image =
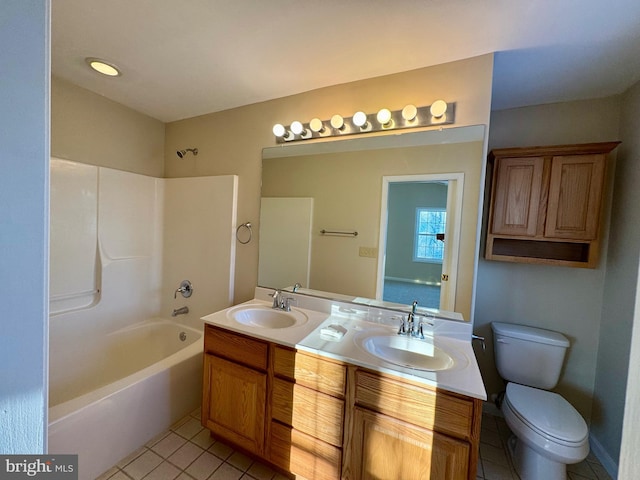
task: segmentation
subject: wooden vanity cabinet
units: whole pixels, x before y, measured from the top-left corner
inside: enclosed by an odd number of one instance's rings
[[[348,469],[353,479],[455,480],[476,478],[482,404],[480,400],[453,394],[393,377],[357,368],[355,372],[355,401],[352,442]]]
[[[372,479],[475,480],[479,441],[482,401],[451,393],[391,375],[383,374],[236,333],[206,324],[205,339],[202,423],[218,437],[271,465],[298,478],[318,480],[351,480]]]
[[[248,451],[263,455],[265,444],[265,420],[267,400],[267,390],[268,344],[252,338],[235,334],[207,325],[205,329],[205,341],[203,385],[202,424],[217,435]]]
[[[606,155],[616,147],[619,142],[544,147],[496,149],[490,153],[489,160],[493,168],[489,220],[485,255],[486,259],[528,263],[536,263],[595,268],[598,259],[599,233],[605,174]]]

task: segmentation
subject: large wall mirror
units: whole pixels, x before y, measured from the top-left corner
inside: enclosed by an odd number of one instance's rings
[[[456,312],[469,321],[471,309],[483,160],[484,125],[334,141],[285,145],[263,149],[258,285],[269,288],[292,289],[296,283],[300,284],[299,292],[367,304],[391,303],[394,307],[418,300],[418,306]]]

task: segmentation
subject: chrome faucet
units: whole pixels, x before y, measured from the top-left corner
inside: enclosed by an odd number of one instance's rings
[[[287,312],[291,312],[291,302],[295,299],[292,297],[285,297],[283,298],[281,290],[277,289],[272,293],[268,295],[273,298],[272,309],[278,309],[283,310]]]
[[[186,306],[175,309],[174,309],[171,315],[173,317],[184,314],[188,314],[189,312],[189,308]]]
[[[407,321],[410,333],[411,332],[413,331],[414,322],[414,318],[416,314],[416,312],[418,301],[414,300],[412,304],[412,307],[411,311],[408,315]]]
[[[179,288],[176,289],[174,293],[174,299],[178,298],[176,297],[179,292],[184,298],[188,298],[192,295],[193,291],[193,287],[190,281],[188,280],[183,280],[180,284]]]
[[[423,323],[421,320],[417,322],[417,326],[415,320],[418,301],[414,300],[412,304],[412,308],[407,317],[407,320],[402,319],[398,332],[397,331],[398,335],[405,335],[419,338],[424,339],[423,327]]]
[[[280,306],[280,298],[282,293],[281,290],[277,289],[272,293],[268,295],[273,298],[273,302],[272,307],[274,309],[278,309]]]

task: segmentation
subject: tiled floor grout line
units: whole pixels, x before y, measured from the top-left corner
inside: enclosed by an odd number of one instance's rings
[[[485,414],[483,416],[481,438],[481,451],[479,457],[480,468],[478,469],[477,480],[519,480],[508,447],[508,443],[511,432],[502,417]],[[567,480],[612,480],[593,453],[590,453],[588,457],[581,463],[574,465],[568,465],[567,470]],[[499,473],[495,475],[490,475],[487,468],[487,462],[492,462],[483,457],[483,453],[482,445],[495,446],[495,434],[498,434],[500,446],[504,454],[509,465],[509,476]],[[488,437],[494,437],[491,442]]]
[[[238,453],[223,443],[215,440],[206,448],[192,441],[198,435],[205,429],[200,427],[200,430],[188,437],[177,431],[191,419],[201,422],[199,416],[192,413],[172,425],[167,431],[160,434],[142,447],[137,451],[135,457],[128,458],[126,463],[115,467],[116,469],[106,480],[113,478],[118,475],[124,475],[127,479],[136,480],[124,469],[128,466],[147,453],[150,452],[163,460],[144,475],[141,480],[151,476],[153,472],[166,463],[174,467],[180,472],[175,478],[185,478],[198,480],[186,471],[201,457],[206,453],[208,453],[220,460],[220,464],[211,471],[207,478],[212,477],[221,468],[226,464],[230,467],[238,471],[243,479],[259,480],[247,472],[257,463],[247,456],[248,462],[245,467],[230,462],[229,460],[233,455]],[[189,463],[184,468],[169,459],[169,458],[188,443],[202,451]],[[153,449],[153,448],[173,433],[185,441],[176,449],[164,456]],[[216,443],[220,443],[230,450],[228,454],[223,458],[210,451],[210,450]],[[275,472],[270,475],[271,480],[276,474]]]
[[[103,474],[98,480],[145,480],[159,477],[151,474],[166,465],[178,472],[174,480],[213,480],[220,469],[224,468],[234,472],[232,477],[227,476],[219,478],[238,480],[261,480],[248,472],[255,468],[254,474],[264,467],[266,477],[260,476],[263,480],[280,480],[285,478],[265,465],[235,450],[223,442],[210,437],[206,439],[200,438],[198,443],[193,440],[207,430],[200,426],[199,431],[196,425],[186,426],[191,419],[199,423],[201,419],[192,412],[171,426],[167,431],[160,434],[138,450],[119,462],[108,470],[109,475]],[[482,424],[478,462],[477,480],[520,480],[516,472],[508,447],[508,443],[511,432],[502,417],[484,414]],[[575,466],[569,466],[567,480],[611,480],[596,457],[591,453],[586,460]],[[124,469],[149,452],[160,458],[160,462],[137,479]],[[206,470],[204,476],[196,477],[187,472],[201,457],[207,453],[221,462],[210,471]],[[170,458],[187,445],[202,450],[183,468]],[[179,438],[180,445],[164,454],[159,453],[153,449],[172,434]],[[236,455],[235,464],[230,459]],[[183,427],[182,434],[177,432]],[[489,453],[491,458],[485,458]]]

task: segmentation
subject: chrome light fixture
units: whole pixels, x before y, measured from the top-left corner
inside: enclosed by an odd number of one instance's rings
[[[448,103],[443,100],[437,100],[428,106],[420,107],[410,104],[399,110],[392,111],[386,108],[380,109],[375,116],[359,110],[351,117],[344,117],[338,114],[333,115],[329,120],[322,120],[316,117],[307,123],[294,121],[287,127],[281,124],[274,125],[273,132],[277,143],[281,143],[318,138],[332,137],[364,133],[410,128],[439,126],[455,123],[455,103]]]

